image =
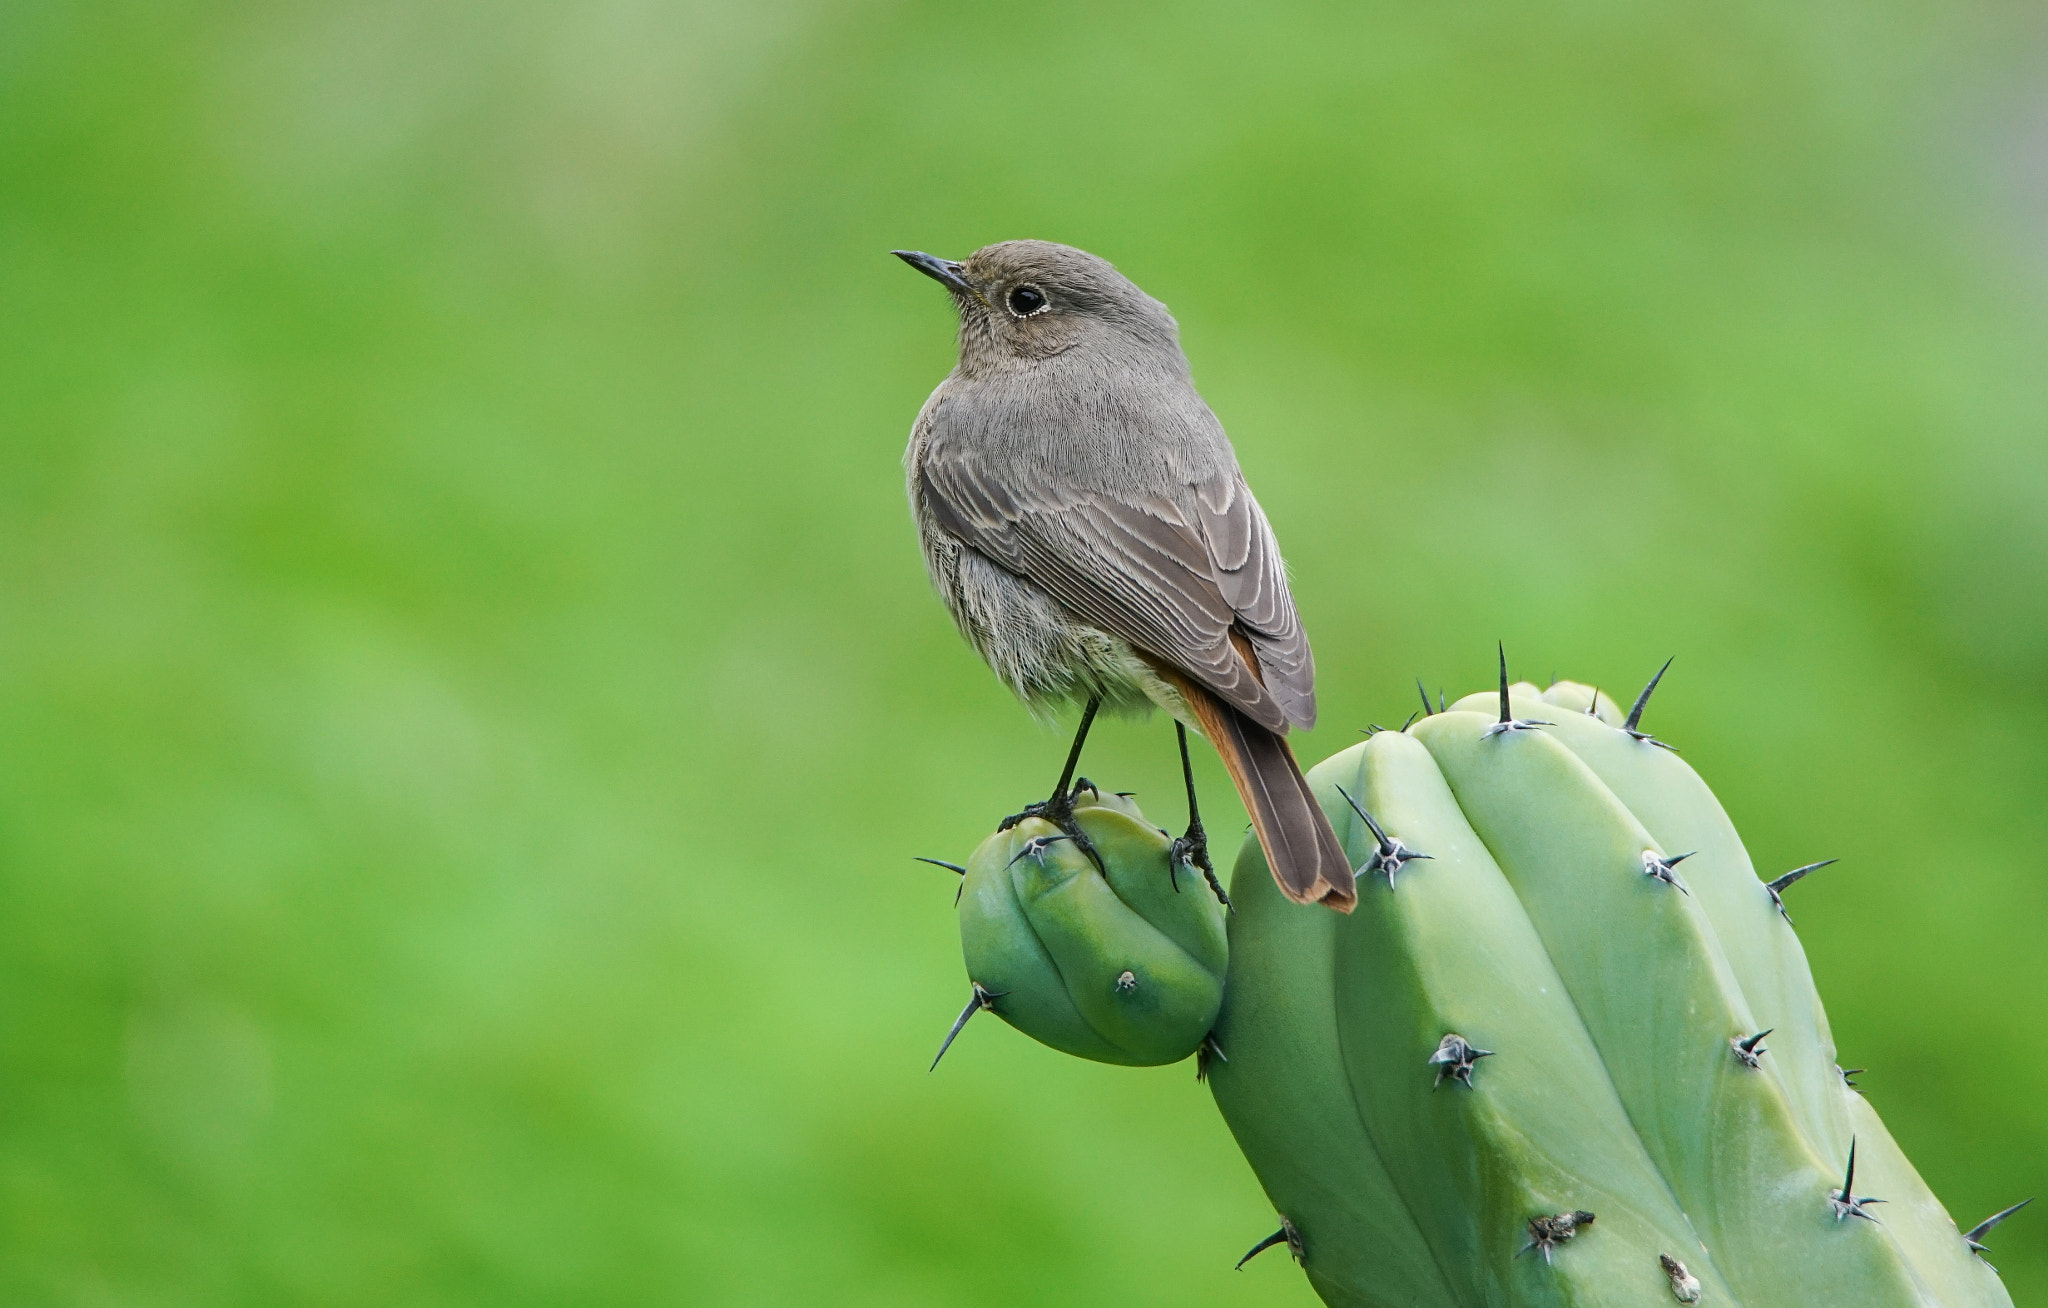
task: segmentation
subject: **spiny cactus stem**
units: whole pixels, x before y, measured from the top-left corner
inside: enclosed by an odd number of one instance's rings
[[[971,982],[972,993],[970,999],[950,1028],[928,1071],[933,1071],[974,1013],[984,1009],[993,1009],[994,1000],[1009,992],[990,992],[978,982]]]
[[[1829,1201],[1833,1214],[1838,1222],[1850,1216],[1856,1216],[1875,1223],[1877,1219],[1865,1209],[1865,1205],[1885,1202],[1884,1200],[1866,1196],[1856,1196],[1853,1192],[1856,1143],[1852,1137],[1844,1183],[1840,1189],[1830,1192]]]
[[[1643,873],[1672,886],[1689,896],[1689,889],[1677,875],[1674,869],[1677,864],[1692,856],[1695,851],[1668,857],[1659,856],[1655,851],[1647,850],[1643,854]]]
[[[1626,719],[1622,730],[1638,741],[1647,743],[1675,752],[1676,748],[1638,729],[1642,715],[1654,691],[1675,658],[1675,655],[1667,658],[1666,662],[1648,682],[1634,703]]]
[[[1580,1228],[1595,1222],[1595,1214],[1581,1210],[1553,1215],[1540,1215],[1529,1220],[1528,1229],[1530,1239],[1517,1254],[1517,1258],[1532,1250],[1539,1251],[1547,1265],[1552,1264],[1552,1252],[1554,1248],[1574,1238]]]
[[[1856,1075],[1860,1074],[1867,1070],[1866,1068],[1842,1069],[1838,1064],[1836,1069],[1846,1087],[1852,1090],[1858,1090],[1856,1084],[1852,1078]]]
[[[1212,1060],[1227,1065],[1229,1061],[1213,1032],[1206,1036],[1196,1052],[1196,1077],[1198,1082],[1206,1081]]]
[[[1601,693],[1598,687],[1595,687],[1586,712],[1588,716],[1598,717],[1598,703]]]
[[[1766,884],[1766,889],[1773,903],[1788,922],[1792,922],[1781,898],[1783,891],[1807,875],[1819,869],[1837,862],[1837,859],[1829,859],[1795,868]]]
[[[1236,1264],[1235,1270],[1239,1270],[1254,1257],[1268,1249],[1283,1243],[1287,1245],[1292,1256],[1298,1264],[1305,1263],[1305,1254],[1300,1234],[1288,1219],[1283,1218],[1280,1229],[1255,1244]]]
[[[1991,1231],[2008,1218],[2034,1201],[2031,1197],[1988,1217],[1968,1232],[1963,1237],[1971,1251],[1982,1257],[1987,1251],[1981,1241]]]
[[[1772,1029],[1767,1029],[1746,1038],[1742,1037],[1732,1037],[1729,1042],[1737,1059],[1747,1067],[1755,1070],[1760,1067],[1760,1056],[1769,1051],[1761,1042],[1771,1033]]]
[[[1509,732],[1529,730],[1554,724],[1546,721],[1534,720],[1521,720],[1513,718],[1511,711],[1508,675],[1503,643],[1498,647],[1499,659],[1499,693],[1500,719],[1483,730],[1483,736],[1490,737]]]
[[[1463,1082],[1469,1088],[1473,1086],[1472,1077],[1474,1068],[1478,1059],[1493,1056],[1494,1052],[1475,1048],[1461,1036],[1455,1033],[1446,1033],[1436,1050],[1427,1061],[1438,1069],[1433,1085],[1440,1085],[1447,1076]]]
[[[1370,815],[1341,784],[1336,787],[1351,808],[1367,825],[1375,840],[1375,850],[1354,874],[1355,879],[1376,873],[1385,873],[1391,891],[1394,885],[1396,875],[1406,862],[1418,859],[1428,859],[1434,856],[1409,849],[1397,839],[1390,838]]]

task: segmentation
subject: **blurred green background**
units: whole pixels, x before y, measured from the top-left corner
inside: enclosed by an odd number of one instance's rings
[[[1316,759],[1409,712],[1415,674],[1455,694],[1485,685],[1501,637],[1520,676],[1573,675],[1625,696],[1676,653],[1650,720],[1715,785],[1765,869],[1839,856],[1793,903],[1847,1062],[1951,1211],[1965,1222],[2048,1187],[2048,310],[2048,22],[2021,3],[1576,2],[1549,6],[355,2],[158,5],[9,0],[0,24],[0,1300],[20,1305],[1311,1304],[1283,1256],[1229,1269],[1274,1218],[1189,1067],[1130,1072],[1064,1059],[983,1018],[932,1076],[924,1067],[965,995],[946,876],[910,856],[956,856],[1051,779],[1065,739],[1009,702],[926,592],[897,467],[910,419],[953,358],[945,297],[885,253],[1039,235],[1102,252],[1177,312],[1194,365],[1288,550],[1322,673]],[[1171,732],[1162,720],[1100,730],[1085,769],[1180,823]],[[2048,1217],[2023,1214],[1992,1245],[2018,1301],[2048,1294]],[[1212,830],[1242,821],[1205,753]]]

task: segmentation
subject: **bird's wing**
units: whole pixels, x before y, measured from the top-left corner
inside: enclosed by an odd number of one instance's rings
[[[1270,529],[1235,468],[1193,489],[1198,510],[1192,517],[1165,496],[1126,501],[1082,488],[1041,472],[1026,485],[995,476],[971,454],[928,449],[919,467],[919,494],[946,530],[989,559],[1037,585],[1080,618],[1189,673],[1270,731],[1313,721],[1313,668]],[[1232,643],[1233,627],[1250,643],[1260,661],[1256,672]]]
[[[1273,532],[1240,472],[1234,468],[1194,488],[1199,528],[1206,544],[1222,596],[1236,614],[1236,623],[1256,649],[1261,680],[1293,726],[1308,728],[1315,722],[1314,667],[1309,641],[1294,606],[1284,564]]]

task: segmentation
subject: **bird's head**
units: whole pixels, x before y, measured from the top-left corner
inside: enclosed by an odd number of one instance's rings
[[[1086,342],[1129,363],[1146,356],[1165,356],[1181,364],[1176,322],[1163,304],[1146,294],[1104,259],[1072,247],[1036,240],[1017,240],[988,245],[959,262],[916,251],[894,251],[897,256],[949,289],[961,320],[961,358],[963,370],[993,369],[1052,358]]]

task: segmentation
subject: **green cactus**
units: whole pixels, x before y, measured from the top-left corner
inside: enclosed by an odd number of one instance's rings
[[[1289,903],[1274,886],[1256,840],[1246,840],[1233,877],[1226,979],[1217,903],[1187,874],[1169,883],[1166,840],[1125,801],[1089,797],[1080,811],[1102,870],[1041,822],[990,837],[967,870],[960,924],[977,998],[1001,989],[995,1011],[1044,1043],[1105,1062],[1166,1063],[1203,1047],[1217,1104],[1280,1214],[1282,1228],[1252,1251],[1285,1242],[1327,1304],[1373,1308],[1469,1308],[1518,1305],[2010,1305],[1979,1241],[2004,1214],[1963,1235],[1844,1075],[1781,891],[1811,866],[1763,884],[1714,796],[1678,755],[1638,729],[1648,688],[1628,717],[1584,685],[1508,686],[1499,689],[1370,737],[1307,774],[1361,872],[1359,905],[1349,917]]]
[[[1360,864],[1387,868],[1350,918],[1304,912],[1274,891],[1255,843],[1247,843],[1232,882],[1239,910],[1218,1040],[1231,1059],[1210,1078],[1218,1104],[1298,1243],[1310,1282],[1330,1305],[1714,1304],[1791,1305],[2007,1305],[2011,1301],[1841,1072],[1804,956],[1775,892],[1758,881],[1728,819],[1692,769],[1581,685],[1472,697],[1401,732],[1382,732],[1319,765],[1308,775]],[[1402,866],[1394,842],[1430,858]],[[1481,1063],[1457,1056],[1474,1046],[1491,1052]]]
[[[1077,787],[1073,816],[1093,845],[1093,858],[1043,819],[1032,818],[988,837],[967,864],[958,908],[963,951],[974,993],[945,1044],[976,1010],[986,1008],[1050,1047],[1097,1061],[1130,1065],[1155,1065],[1180,1061],[1196,1051],[1210,1031],[1220,1006],[1227,956],[1222,904],[1191,869],[1173,863],[1171,837],[1149,824],[1129,798]]]

